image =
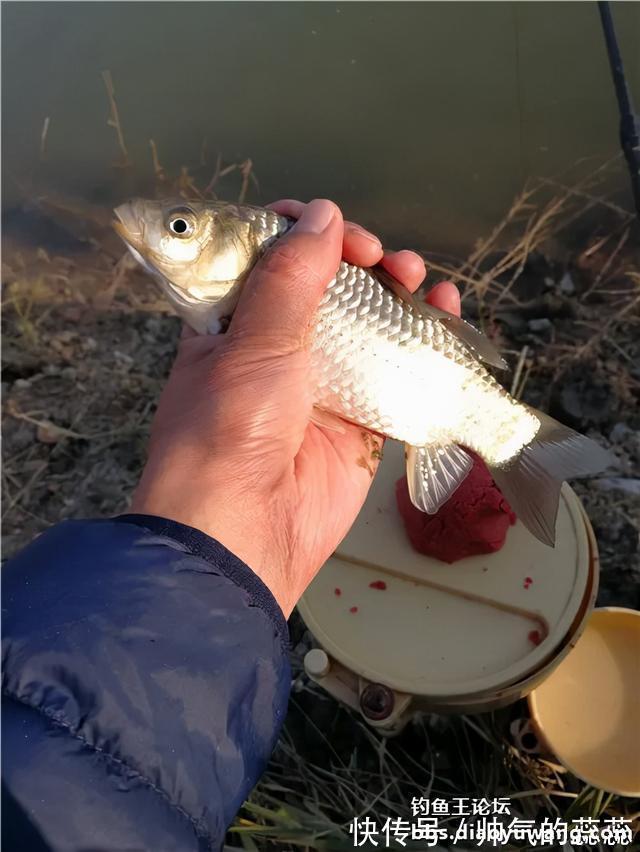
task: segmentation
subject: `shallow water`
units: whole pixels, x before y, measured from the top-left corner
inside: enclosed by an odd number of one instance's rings
[[[261,185],[249,197],[258,203],[289,195],[306,199],[320,194],[337,200],[349,215],[380,231],[396,244],[429,249],[464,251],[500,219],[528,176],[560,174],[585,157],[596,165],[617,152],[617,110],[595,3],[154,3],[79,3],[12,3],[3,5],[3,161],[5,206],[14,204],[27,180],[107,204],[132,190],[149,191],[153,175],[147,140],[155,138],[164,168],[196,167],[206,138],[209,162],[201,171],[213,170],[217,151],[229,162],[251,156]],[[613,8],[630,83],[640,106],[640,5],[614,2]],[[106,123],[108,107],[101,71],[110,68],[132,168],[125,181],[111,166],[118,157],[115,133]],[[603,188],[619,191],[619,201],[631,206],[627,184],[614,182]],[[40,134],[47,115],[46,163],[39,163]]]

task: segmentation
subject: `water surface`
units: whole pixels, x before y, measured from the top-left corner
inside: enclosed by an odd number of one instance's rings
[[[251,199],[264,202],[279,197],[330,196],[348,212],[397,243],[423,248],[464,251],[499,220],[528,176],[559,174],[584,157],[596,164],[617,152],[617,113],[596,3],[366,3],[189,3],[12,3],[3,5],[3,161],[5,205],[14,203],[26,176],[33,175],[60,191],[107,203],[130,189],[147,189],[153,176],[147,140],[155,138],[165,168],[197,167],[206,139],[211,172],[219,150],[228,162],[251,156],[261,184]],[[613,9],[633,91],[640,105],[640,5],[614,2]],[[106,125],[108,107],[101,72],[108,67],[112,73],[126,141],[133,164],[126,186],[114,180],[113,162],[119,157],[114,131]],[[46,116],[50,117],[45,164],[38,164],[41,130]],[[629,189],[622,182],[605,188],[620,190],[618,199],[630,207]]]

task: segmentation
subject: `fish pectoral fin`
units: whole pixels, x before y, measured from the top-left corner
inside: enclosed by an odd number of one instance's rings
[[[344,434],[345,432],[344,421],[336,415],[314,406],[309,420],[316,425],[333,432]]]
[[[448,444],[431,444],[423,446],[406,445],[406,464],[409,493],[412,503],[420,510],[429,514],[435,514],[438,510],[451,496],[470,472],[474,462],[467,452],[456,444]]]
[[[378,280],[404,302],[412,306],[415,311],[432,320],[437,320],[442,323],[462,341],[473,353],[479,359],[492,366],[502,369],[507,369],[508,365],[488,338],[469,323],[457,316],[442,310],[418,299],[400,282],[386,270],[380,266],[375,266],[371,270]]]

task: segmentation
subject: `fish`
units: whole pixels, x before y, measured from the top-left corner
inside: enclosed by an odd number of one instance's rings
[[[469,449],[482,457],[496,483],[524,525],[538,539],[553,548],[561,485],[569,478],[594,475],[609,465],[612,456],[595,442],[511,396],[495,377],[491,368],[505,368],[505,362],[491,342],[467,321],[416,299],[382,267],[361,268],[342,261],[322,298],[311,329],[309,381],[313,384],[314,421],[330,429],[340,418],[405,443],[407,481],[412,504],[426,513],[435,514],[461,484],[474,465]],[[217,334],[226,329],[251,270],[262,255],[291,228],[295,221],[266,208],[220,201],[148,200],[136,198],[116,208],[114,226],[137,261],[155,278],[182,319],[199,334]]]

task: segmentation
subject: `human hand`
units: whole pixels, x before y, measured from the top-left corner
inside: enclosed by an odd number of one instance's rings
[[[329,201],[317,200],[307,204],[284,200],[271,206],[279,213],[299,219],[295,226],[266,253],[249,276],[226,335],[213,337],[185,332],[153,423],[147,463],[132,503],[132,512],[156,515],[185,523],[214,537],[248,565],[270,589],[287,618],[300,596],[352,525],[366,497],[384,439],[359,426],[344,422],[341,433],[312,423],[313,400],[307,342],[309,329],[325,288],[335,274],[341,259],[365,267],[380,263],[411,291],[415,291],[427,274],[422,259],[412,252],[384,253],[379,240],[356,225],[343,221],[340,210]],[[453,284],[443,283],[432,290],[427,301],[452,313],[460,313],[459,293]],[[370,461],[362,467],[363,451]]]

